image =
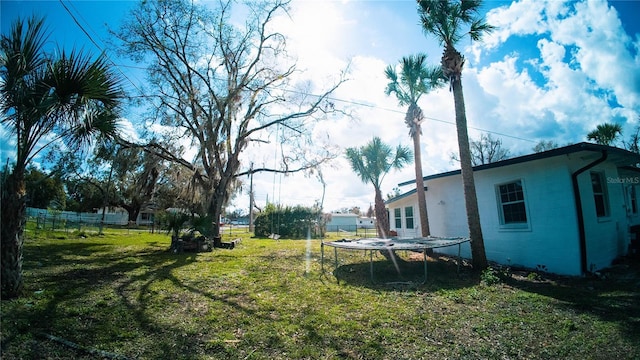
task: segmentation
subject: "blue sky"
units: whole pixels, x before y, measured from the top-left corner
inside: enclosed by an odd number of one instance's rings
[[[616,122],[622,125],[626,139],[640,122],[640,2],[591,0],[565,2],[558,0],[521,0],[517,1],[485,1],[484,8],[488,22],[499,27],[496,32],[479,43],[463,40],[459,47],[466,57],[463,83],[471,138],[479,138],[482,132],[491,132],[515,155],[528,153],[539,140],[552,140],[562,145],[584,141],[587,133],[602,122]],[[308,78],[317,81],[342,70],[350,62],[349,81],[336,91],[335,98],[354,112],[354,118],[336,119],[316,125],[315,136],[328,138],[342,148],[362,145],[375,136],[380,136],[386,143],[411,145],[403,119],[405,110],[397,105],[395,99],[384,95],[384,67],[395,63],[404,56],[425,51],[433,64],[438,64],[442,49],[434,39],[425,37],[421,30],[413,1],[296,1],[292,3],[291,16],[278,18],[275,25],[290,38],[288,43],[292,52],[298,56],[298,66]],[[67,48],[80,47],[97,53],[104,49],[117,64],[130,65],[128,60],[118,58],[108,40],[107,26],[115,30],[135,1],[3,1],[0,6],[2,34],[6,33],[11,23],[17,16],[46,15],[52,42]],[[428,119],[423,125],[422,151],[424,174],[428,175],[457,168],[450,160],[450,154],[456,151],[453,98],[446,88],[423,97],[420,104]],[[338,159],[333,165],[323,170],[327,187],[325,210],[354,206],[367,207],[374,201],[371,186],[362,184],[349,169],[344,159]],[[293,176],[279,178],[269,175],[255,178],[257,201],[278,199],[284,204],[311,204],[322,196],[322,187],[316,179]],[[382,191],[388,192],[399,183],[413,178],[413,168],[409,167],[386,177]],[[127,86],[132,90],[145,79],[141,70],[121,66],[120,70],[134,83]],[[137,113],[133,110],[122,115],[132,138],[139,123]],[[271,163],[266,151],[248,151],[245,160]],[[5,132],[2,142],[3,159],[12,151]],[[246,196],[239,196],[235,205],[240,208],[247,208]],[[99,46],[94,45],[75,22],[69,11]],[[373,106],[363,107],[353,103],[365,103]]]

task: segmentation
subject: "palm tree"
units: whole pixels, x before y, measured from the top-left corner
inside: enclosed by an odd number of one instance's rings
[[[471,241],[471,246],[474,269],[481,270],[486,269],[488,265],[485,252],[472,167],[466,116],[461,76],[465,58],[456,50],[455,46],[461,39],[467,35],[474,41],[480,40],[483,34],[491,32],[494,27],[486,23],[483,18],[478,15],[478,11],[481,6],[481,0],[439,0],[418,0],[418,10],[422,27],[426,34],[433,34],[444,47],[444,51],[441,61],[442,70],[449,83],[454,96],[457,134],[467,218]]]
[[[596,129],[592,131],[587,134],[587,140],[594,141],[598,144],[605,145],[612,145],[616,141],[618,137],[622,135],[622,128],[620,124],[612,123],[602,123],[604,124],[597,125]]]
[[[346,156],[350,163],[353,170],[365,184],[370,183],[374,186],[375,192],[375,212],[377,225],[380,236],[385,237],[389,230],[389,222],[381,190],[381,185],[384,178],[391,169],[401,169],[406,164],[410,162],[412,154],[409,148],[398,145],[395,151],[387,144],[383,143],[379,137],[374,137],[370,142],[359,148],[346,148]]]
[[[395,94],[401,106],[409,106],[405,118],[405,122],[409,129],[409,134],[413,141],[414,163],[420,220],[422,236],[427,238],[430,234],[422,168],[420,136],[422,132],[421,125],[424,119],[422,110],[417,103],[421,96],[436,88],[444,85],[441,67],[427,67],[426,62],[427,54],[419,54],[401,58],[400,63],[400,74],[396,73],[395,68],[389,65],[385,70],[385,75],[390,81],[385,90],[386,95]]]
[[[24,175],[26,167],[39,153],[52,144],[61,140],[71,150],[88,145],[95,136],[100,135],[109,138],[116,136],[117,130],[116,112],[122,96],[120,81],[109,69],[106,58],[102,56],[95,60],[80,52],[73,51],[69,53],[61,50],[58,58],[53,58],[46,53],[44,47],[48,38],[43,19],[32,17],[26,24],[21,18],[13,23],[9,34],[2,34],[0,41],[0,102],[3,116],[0,122],[15,135],[16,147],[16,156],[12,171],[2,179],[1,210],[1,260],[2,298],[11,298],[19,296],[23,286],[22,273],[22,249],[26,216]]]

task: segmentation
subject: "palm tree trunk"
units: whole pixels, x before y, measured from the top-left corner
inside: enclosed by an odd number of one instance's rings
[[[428,237],[430,233],[425,191],[424,190],[424,184],[422,168],[421,157],[420,132],[416,131],[413,135],[414,156],[414,160],[416,179],[416,188],[417,192],[421,231],[422,237]]]
[[[472,262],[474,270],[480,271],[488,268],[480,220],[474,177],[471,160],[471,154],[469,146],[469,140],[467,128],[466,112],[463,93],[462,85],[460,76],[452,76],[451,81],[453,90],[456,118],[456,123],[463,187],[469,232],[471,240],[471,244]]]
[[[16,298],[20,296],[23,287],[22,266],[22,250],[24,238],[24,232],[26,216],[26,203],[24,177],[24,173],[17,168],[5,181],[2,187],[0,214],[1,226],[0,225],[1,272],[0,274],[2,281],[1,289],[2,299],[7,299]]]
[[[386,238],[389,233],[389,223],[387,213],[382,196],[381,190],[377,187],[375,190],[375,205],[374,205],[376,217],[376,222],[378,229],[378,236],[383,237],[381,238]]]

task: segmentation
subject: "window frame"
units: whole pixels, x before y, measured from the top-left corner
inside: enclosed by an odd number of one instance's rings
[[[530,212],[528,208],[528,203],[524,178],[520,178],[502,182],[495,185],[496,200],[499,225],[500,230],[524,230],[526,231],[531,230],[531,223]],[[526,220],[517,222],[513,221],[508,223],[505,217],[505,205],[512,205],[519,204],[522,203],[522,208]],[[519,184],[522,199],[515,199],[517,200],[502,202],[502,194],[501,187],[506,186],[511,184]],[[505,195],[509,195],[508,191]]]
[[[606,180],[605,173],[601,171],[591,171],[590,174],[590,179],[591,187],[593,195],[595,215],[598,220],[607,219],[611,217],[610,201],[608,192],[608,188]],[[597,192],[594,183],[594,176],[597,176],[600,184],[601,191]],[[600,214],[599,209],[598,198],[601,198],[602,203],[601,206],[605,213]]]
[[[404,206],[405,223],[406,229],[415,229],[415,223],[414,219],[415,215],[414,216],[413,206],[406,206],[405,208]],[[411,210],[411,214],[408,214],[408,210]]]
[[[637,215],[638,213],[638,202],[636,186],[632,183],[629,187],[629,197],[630,201],[631,213],[633,215]]]
[[[402,210],[399,206],[398,208],[394,208],[394,220],[395,228],[398,229],[402,229]]]

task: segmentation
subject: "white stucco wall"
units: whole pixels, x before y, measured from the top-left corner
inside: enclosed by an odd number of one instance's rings
[[[489,260],[508,265],[514,265],[565,274],[580,274],[580,265],[577,219],[574,209],[570,174],[561,159],[549,159],[480,171],[475,173],[478,201],[486,253]],[[433,192],[428,206],[432,208],[435,222],[431,227],[433,235],[450,236],[468,236],[468,229],[462,191],[461,175],[452,177],[431,180],[427,185]],[[500,224],[499,205],[496,190],[497,185],[518,180],[522,180],[528,223],[524,228],[511,229]],[[438,215],[445,217],[438,219]]]
[[[506,265],[521,266],[560,274],[577,275],[581,273],[578,221],[571,177],[572,172],[592,162],[595,158],[581,155],[561,156],[479,171],[475,173],[478,202],[486,251],[488,259]],[[590,178],[590,171],[606,171],[606,176],[617,177],[617,169],[610,161],[579,176],[587,236],[587,270],[594,271],[611,265],[613,259],[626,253],[628,244],[628,225],[623,188],[617,184],[607,184],[611,213],[610,219],[596,219],[595,207]],[[428,180],[425,184],[428,188],[426,195],[431,234],[435,236],[469,236],[460,174]],[[511,229],[501,225],[496,185],[521,179],[524,193],[528,223],[525,228]],[[416,236],[405,229],[395,229],[392,210],[397,207],[414,206],[417,214],[417,201],[414,195],[389,204],[391,227],[401,236]],[[470,257],[470,246],[463,246],[463,256]],[[457,248],[442,251],[457,255]]]
[[[583,207],[583,213],[585,224],[587,252],[587,271],[595,271],[610,266],[613,259],[626,253],[628,249],[628,222],[624,189],[619,183],[606,181],[608,179],[616,179],[620,178],[617,168],[611,163],[606,162],[580,174],[578,179]],[[599,172],[604,174],[607,187],[607,194],[609,206],[609,216],[597,218],[595,204],[591,180],[591,172]]]

